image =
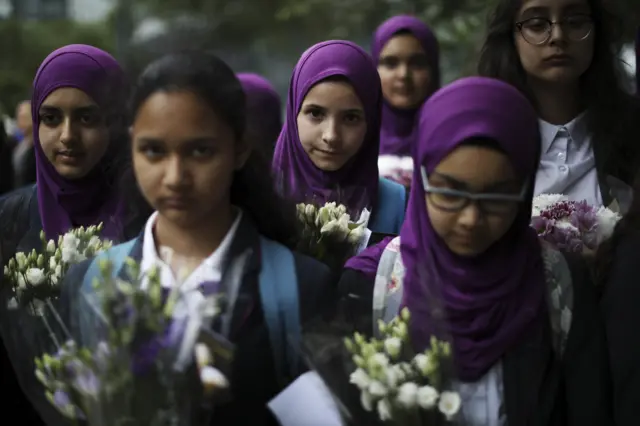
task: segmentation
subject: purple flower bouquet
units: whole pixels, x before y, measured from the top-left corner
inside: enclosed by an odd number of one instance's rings
[[[589,205],[586,201],[571,201],[565,196],[558,194],[542,194],[534,198],[531,225],[542,239],[552,244],[559,249],[567,252],[588,254],[596,250],[600,243],[611,236],[616,225],[620,218],[620,215],[605,207],[597,207]]]

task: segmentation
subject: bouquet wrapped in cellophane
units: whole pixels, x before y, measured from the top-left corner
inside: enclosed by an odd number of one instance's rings
[[[434,426],[450,424],[462,406],[460,396],[449,388],[453,378],[451,351],[448,343],[432,338],[430,348],[415,354],[411,347],[408,329],[410,314],[405,307],[399,315],[387,323],[379,322],[380,339],[368,339],[359,333],[349,334],[345,324],[316,323],[307,328],[303,340],[303,351],[309,364],[321,378],[333,396],[341,412],[344,422],[349,424],[421,426]]]
[[[210,296],[184,316],[174,317],[174,308],[182,296],[178,287],[168,291],[162,287],[157,270],[153,269],[147,274],[141,275],[138,265],[130,258],[125,262],[129,277],[141,277],[128,281],[113,278],[111,261],[99,260],[101,276],[89,294],[82,294],[73,309],[78,320],[73,331],[61,324],[68,338],[66,342],[59,344],[56,353],[44,354],[36,360],[36,377],[43,384],[47,399],[65,417],[93,426],[103,425],[160,426],[204,425],[208,423],[212,400],[228,391],[229,381],[224,373],[213,366],[215,360],[210,349],[198,340],[203,318],[218,315],[218,296]]]
[[[366,247],[367,242],[371,233],[367,228],[370,214],[368,210],[364,209],[357,221],[353,221],[345,206],[334,202],[329,202],[318,208],[313,204],[297,203],[297,216],[300,229],[300,237],[295,250],[312,257],[338,270],[350,258]]]
[[[42,249],[39,253],[35,249],[30,253],[18,252],[4,267],[4,279],[11,289],[11,296],[8,301],[8,309],[24,308],[31,314],[35,316],[42,316],[47,303],[58,298],[62,281],[70,266],[95,255],[111,247],[113,242],[106,240],[101,240],[98,236],[104,226],[100,224],[96,226],[76,228],[59,237],[57,243],[53,240],[47,241],[43,230],[40,234]]]
[[[615,227],[621,216],[617,213],[604,206],[597,207],[590,205],[585,201],[570,201],[566,196],[559,194],[542,194],[534,198],[531,225],[537,232],[539,236],[559,249],[568,252],[582,254],[593,254],[600,243],[611,236]]]

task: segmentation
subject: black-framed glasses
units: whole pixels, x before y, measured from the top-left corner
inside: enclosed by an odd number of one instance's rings
[[[517,22],[515,26],[522,36],[529,44],[536,45],[540,45],[544,44],[550,40],[554,26],[559,25],[568,39],[572,41],[580,41],[584,40],[590,35],[593,28],[593,18],[587,14],[577,14],[568,16],[558,21],[552,21],[546,18],[536,17]]]
[[[513,211],[513,208],[524,201],[528,187],[526,182],[519,194],[474,193],[446,188],[433,187],[429,183],[427,173],[425,168],[421,166],[421,172],[424,190],[430,202],[438,209],[449,212],[458,212],[467,207],[470,203],[474,202],[483,213],[499,215],[507,214]]]

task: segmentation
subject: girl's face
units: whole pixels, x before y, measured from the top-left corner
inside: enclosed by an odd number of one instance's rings
[[[351,84],[341,81],[325,81],[317,84],[310,89],[304,100],[297,117],[298,134],[303,148],[316,167],[326,171],[335,171],[341,169],[353,156],[357,154],[364,142],[367,130],[367,124],[363,104]]]
[[[39,125],[38,132],[41,147],[46,157],[60,175],[69,180],[79,179],[87,175],[99,162],[103,157],[109,145],[109,133],[106,118],[98,105],[84,92],[75,88],[66,87],[55,90],[44,100],[38,112],[39,118]]]
[[[449,195],[433,193],[426,193],[426,205],[432,227],[452,252],[462,256],[475,256],[481,254],[507,233],[516,218],[520,204],[515,201],[504,202],[484,201],[480,203]],[[428,177],[429,187],[461,191],[469,193],[519,195],[524,184],[518,180],[512,165],[506,155],[494,149],[479,146],[463,145],[456,149],[443,159]]]
[[[145,198],[162,217],[182,228],[197,227],[216,217],[215,211],[222,208],[228,208],[230,203],[230,189],[235,171],[243,166],[249,154],[244,144],[236,140],[232,128],[212,109],[196,95],[188,91],[154,92],[138,109],[131,131],[134,169],[138,183]]]
[[[428,95],[433,82],[432,71],[428,62],[427,55],[417,38],[410,34],[403,33],[395,36],[388,41],[381,51],[378,66],[378,70],[381,80],[383,95],[387,102],[392,106],[399,109],[413,109],[419,107],[424,101]]]
[[[516,29],[515,44],[521,63],[531,82],[558,84],[576,83],[589,67],[593,59],[595,32],[589,4],[587,0],[524,0],[516,18]]]

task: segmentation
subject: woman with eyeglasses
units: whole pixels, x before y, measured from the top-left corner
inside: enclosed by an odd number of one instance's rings
[[[405,306],[411,311],[410,338],[416,350],[425,350],[433,336],[451,343],[455,371],[450,383],[463,400],[455,423],[467,426],[503,425],[580,426],[610,425],[609,381],[603,325],[599,316],[596,295],[582,258],[565,256],[539,239],[529,224],[540,148],[537,115],[529,101],[513,87],[496,79],[473,77],[457,81],[435,93],[421,110],[417,146],[414,155],[414,175],[405,222],[399,237],[370,248],[347,263],[339,288],[356,330],[370,334],[380,318],[387,322]]]
[[[615,201],[623,211],[628,208],[630,201],[630,185],[636,173],[640,132],[640,104],[624,87],[621,71],[622,63],[617,57],[618,45],[614,30],[612,16],[605,8],[603,0],[500,0],[493,13],[479,63],[479,74],[505,81],[517,87],[532,101],[538,113],[542,148],[540,166],[536,177],[535,194],[548,193],[562,193],[575,200],[585,200],[594,205],[609,205]]]

